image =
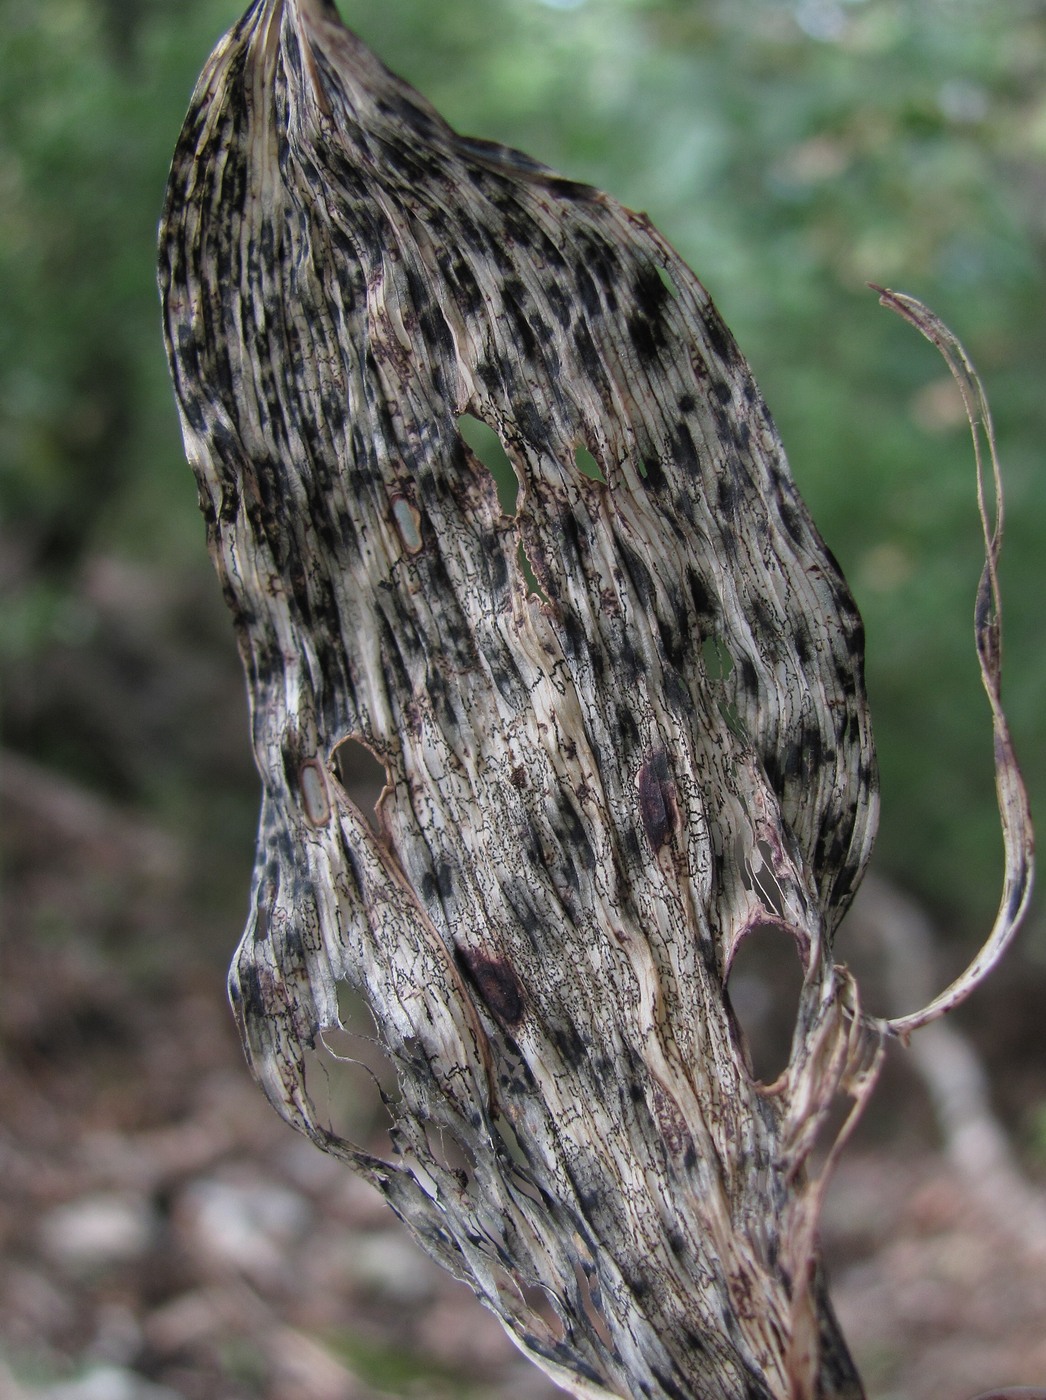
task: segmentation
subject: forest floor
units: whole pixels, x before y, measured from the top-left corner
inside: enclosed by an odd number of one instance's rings
[[[0,1400],[549,1400],[558,1392],[518,1353],[469,1292],[424,1257],[374,1193],[280,1122],[248,1075],[225,998],[224,967],[236,937],[225,902],[207,893],[208,851],[151,823],[134,803],[99,794],[99,787],[9,750],[0,760],[0,842],[4,855],[4,939],[0,956]],[[927,1093],[899,1051],[891,1057],[869,1114],[844,1153],[826,1203],[823,1235],[836,1309],[875,1400],[966,1400],[1001,1385],[1046,1385],[1046,1238],[1008,1201],[993,1200],[941,1152]],[[977,1037],[1004,1122],[1021,1133],[1025,1111],[1046,1101],[1042,971],[1018,966],[978,1000]],[[210,718],[195,761],[218,766],[229,729],[243,724],[233,661],[230,701],[215,699],[203,681],[189,699]],[[81,718],[92,702],[67,679],[63,693]],[[110,715],[102,693],[95,718],[99,733]],[[1023,1163],[1034,1175],[1043,1161],[1029,1149]]]

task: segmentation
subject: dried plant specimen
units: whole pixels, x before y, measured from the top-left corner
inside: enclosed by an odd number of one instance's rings
[[[326,0],[257,0],[204,70],[174,158],[160,249],[165,325],[185,440],[249,678],[255,751],[264,788],[252,912],[231,972],[231,993],[254,1072],[281,1114],[372,1182],[431,1254],[468,1282],[526,1352],[573,1395],[744,1399],[862,1394],[819,1275],[814,1231],[824,1175],[808,1169],[815,1143],[838,1132],[837,1104],[859,1103],[873,1081],[885,1027],[862,1016],[852,979],[833,959],[832,937],[866,864],[878,811],[858,614],[796,491],[774,425],[738,349],[700,283],[645,218],[513,151],[461,137],[345,29]],[[364,998],[396,1075],[383,1092],[393,1123],[388,1158],[345,1139],[314,1106],[317,1071],[339,1025],[340,988]],[[790,939],[805,975],[789,1065],[772,1085],[756,1080],[725,989],[732,959],[748,937]],[[463,414],[497,431],[519,484],[511,510],[462,436]],[[349,745],[364,746],[385,769],[374,823],[339,781]]]

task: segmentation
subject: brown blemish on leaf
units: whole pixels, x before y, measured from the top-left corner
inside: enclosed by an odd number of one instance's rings
[[[517,975],[507,960],[476,952],[461,950],[459,956],[468,977],[480,998],[500,1024],[508,1030],[516,1029],[522,1019],[525,1008],[524,989]]]
[[[677,787],[670,775],[667,753],[662,750],[649,756],[640,768],[637,780],[641,821],[648,841],[656,856],[680,826],[680,816]]]

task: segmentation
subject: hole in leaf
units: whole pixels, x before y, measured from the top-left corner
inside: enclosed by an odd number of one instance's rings
[[[475,1167],[470,1155],[449,1129],[430,1120],[424,1123],[425,1139],[431,1159],[431,1164],[448,1173],[456,1179],[460,1187],[465,1188],[474,1173]]]
[[[376,807],[382,792],[388,783],[388,770],[365,744],[353,738],[346,738],[335,747],[332,757],[332,765],[335,776],[346,794],[362,813],[375,833],[380,835],[380,827]]]
[[[575,462],[578,469],[582,474],[590,479],[606,484],[606,478],[597,460],[588,448],[580,444],[575,450]]]
[[[760,895],[769,911],[780,917],[784,916],[785,899],[772,864],[773,854],[769,844],[760,840],[757,844],[757,851],[762,860],[762,866],[757,870],[752,867],[751,876],[753,885]]]
[[[582,1313],[598,1336],[604,1347],[611,1351],[614,1351],[614,1343],[602,1305],[599,1287],[596,1279],[594,1267],[575,1258],[573,1266]]]
[[[516,1195],[523,1196],[536,1205],[542,1207],[546,1206],[546,1200],[539,1189],[530,1178],[528,1171],[516,1163],[516,1167],[512,1172],[510,1178],[512,1190]]]
[[[461,414],[457,420],[458,428],[464,441],[476,457],[494,478],[502,511],[508,516],[516,513],[519,488],[519,481],[507,452],[496,431],[485,423],[469,414]]]
[[[537,578],[522,541],[520,541],[518,548],[518,561],[520,569],[523,575],[528,593],[536,595],[543,602],[547,603],[548,599]]]
[[[305,1052],[306,1089],[316,1105],[319,1117],[340,1136],[377,1152],[387,1150],[387,1134],[395,1116],[395,1106],[401,1098],[395,1061],[382,1041],[366,998],[345,981],[337,983],[339,1024],[322,1030],[313,1049]]]
[[[516,1164],[525,1168],[528,1164],[528,1158],[515,1130],[506,1117],[502,1114],[493,1126],[493,1130],[507,1156]]]
[[[702,644],[701,653],[706,673],[709,679],[724,680],[728,677],[733,669],[734,664],[732,656],[720,639],[711,636],[706,638]]]
[[[566,1329],[552,1292],[547,1286],[535,1283],[528,1283],[521,1277],[514,1280],[516,1290],[535,1319],[540,1319],[545,1326],[548,1336],[557,1343],[562,1343],[566,1336]]]
[[[787,931],[770,924],[756,924],[745,936],[733,959],[728,976],[727,993],[735,1027],[755,1080],[763,1084],[771,1084],[788,1065],[803,985],[803,968],[792,937]]]
[[[658,266],[656,270],[661,280],[664,285],[674,298],[679,299],[680,293],[677,285],[674,280],[665,268]]]
[[[811,1174],[815,1179],[820,1176],[854,1109],[854,1098],[842,1090],[838,1090],[818,1126],[813,1141],[810,1160]],[[904,1090],[898,1090],[899,1097],[903,1095]],[[867,1124],[867,1119],[862,1118],[861,1122]],[[872,1131],[882,1131],[881,1128]]]

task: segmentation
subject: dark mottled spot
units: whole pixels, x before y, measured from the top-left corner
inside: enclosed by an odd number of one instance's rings
[[[476,364],[475,369],[476,373],[484,387],[494,395],[500,389],[502,381],[502,374],[501,367],[493,361],[486,359],[479,359]]]
[[[266,1011],[266,1002],[259,969],[252,964],[237,977],[230,978],[230,988],[242,995],[242,1001],[245,1017],[248,1021],[263,1016]]]
[[[671,625],[661,616],[656,615],[656,623],[661,653],[671,667],[678,668],[682,666],[686,650],[685,640],[682,635],[674,631]]]
[[[659,352],[666,344],[665,332],[660,322],[654,321],[643,315],[635,315],[628,318],[627,325],[630,337],[641,360],[648,362],[656,358]]]
[[[601,1085],[610,1086],[616,1082],[616,1061],[611,1057],[604,1054],[594,1058],[591,1063],[591,1072],[595,1081]],[[619,941],[623,941],[622,935],[615,931]]]
[[[865,646],[865,630],[862,622],[858,616],[851,631],[845,634],[847,649],[851,657],[857,659],[863,658]]]
[[[693,707],[692,698],[688,685],[681,675],[676,672],[670,672],[665,674],[664,685],[664,698],[669,708],[680,714],[689,714]]]
[[[619,535],[615,535],[616,551],[626,573],[646,611],[652,611],[656,602],[655,587],[651,573],[643,559]]]
[[[579,321],[574,328],[573,336],[575,347],[583,368],[588,378],[605,392],[610,392],[604,366],[585,321]]]
[[[483,304],[483,294],[472,272],[472,268],[462,258],[461,262],[456,262],[452,274],[452,279],[458,288],[458,296],[461,300],[462,309],[474,316]]]
[[[444,861],[439,864],[436,874],[437,886],[441,898],[446,899],[454,898],[454,875],[452,866],[448,862]]]
[[[700,464],[698,452],[689,426],[685,420],[678,420],[673,438],[674,455],[680,467],[689,472],[697,472]]]
[[[754,696],[759,693],[760,685],[758,672],[750,657],[745,653],[741,653],[737,659],[741,691],[746,695]]]
[[[749,602],[749,609],[754,621],[754,632],[764,639],[776,637],[780,631],[777,617],[771,603],[764,597],[754,593]]]
[[[546,319],[533,310],[530,314],[530,323],[535,335],[543,345],[547,345],[554,337],[554,332]]]
[[[762,1383],[755,1379],[751,1378],[746,1378],[745,1383],[745,1393],[744,1400],[771,1400],[770,1392]]]
[[[419,315],[419,327],[426,344],[434,350],[448,356],[452,354],[454,349],[454,342],[452,334],[442,311],[437,307],[430,307]]]
[[[301,929],[297,924],[287,924],[284,928],[282,943],[279,951],[284,967],[298,965],[303,961],[304,951],[304,946]]]
[[[525,1006],[524,989],[515,971],[506,959],[490,956],[481,952],[457,949],[456,959],[465,976],[499,1024],[509,1028],[516,1028],[523,1017]]]
[[[662,279],[656,267],[652,265],[641,270],[633,280],[632,287],[634,297],[643,315],[651,319],[657,319],[662,315],[666,302],[670,301],[671,294]]]
[[[635,747],[639,739],[639,729],[631,709],[628,705],[622,705],[617,709],[618,749],[620,757]]]
[[[563,329],[567,329],[571,324],[573,309],[573,304],[570,297],[558,282],[551,280],[542,285],[546,299],[552,307],[556,317]]]
[[[536,231],[531,223],[514,211],[505,211],[504,228],[506,235],[511,241],[524,248],[530,248],[536,236]]]
[[[535,405],[528,401],[522,402],[517,400],[513,405],[516,422],[520,432],[525,439],[533,443],[542,442],[545,436],[545,428],[544,421]]]
[[[603,307],[598,287],[586,268],[579,266],[574,269],[576,286],[584,310],[592,317],[603,317]]]
[[[710,303],[705,306],[703,314],[704,328],[710,347],[719,359],[727,366],[733,366],[739,359],[736,344],[716,309]]]
[[[565,790],[560,790],[558,801],[550,813],[553,827],[563,847],[563,869],[569,883],[577,887],[578,879],[572,858],[577,858],[586,870],[593,870],[597,863],[597,857],[582,820],[574,805],[571,795]],[[570,852],[571,860],[565,855]]]
[[[800,743],[810,770],[815,772],[824,763],[828,761],[821,732],[815,725],[811,724],[804,729],[800,739]]]
[[[767,766],[767,773],[773,787],[778,791],[788,781],[799,777],[803,770],[803,750],[798,742],[788,743],[778,754],[768,756],[770,762]]]
[[[548,179],[548,186],[550,190],[564,198],[588,201],[595,199],[599,193],[596,188],[588,184],[567,179],[562,177],[555,176]]]
[[[591,1221],[593,1215],[599,1212],[602,1206],[602,1195],[598,1190],[590,1189],[580,1189],[577,1197],[579,1209],[584,1218]],[[588,1267],[585,1272],[588,1273]]]
[[[629,867],[634,867],[641,859],[641,844],[637,833],[631,829],[626,829],[620,833],[617,839],[617,843],[624,864]]]
[[[717,505],[719,516],[732,516],[735,512],[739,495],[738,485],[732,477],[722,476],[717,480]]]
[[[587,1053],[586,1043],[574,1025],[568,1022],[557,1026],[553,1025],[549,1027],[550,1038],[566,1064],[575,1069],[582,1063]]]
[[[503,304],[512,324],[516,343],[522,356],[528,360],[533,358],[537,345],[537,340],[526,310],[519,296],[508,290],[510,285],[521,288],[519,282],[512,284],[506,282],[506,291],[503,300]]]
[[[652,1367],[652,1374],[668,1400],[691,1400],[691,1390],[684,1390],[663,1372],[656,1367]]]
[[[642,458],[641,469],[648,488],[655,491],[659,490],[664,484],[664,473],[660,458],[651,454]]]
[[[545,931],[545,920],[534,906],[530,887],[519,879],[505,882],[502,891],[520,926],[528,936],[536,949],[542,949]],[[540,850],[540,841],[535,846],[534,863],[541,863]]]
[[[488,551],[485,556],[490,569],[489,580],[489,587],[496,596],[502,595],[507,588],[509,579],[508,562],[499,544],[494,548]]]
[[[584,663],[588,658],[588,635],[583,625],[576,615],[571,610],[562,610],[559,620],[562,628],[562,640],[567,658],[576,663]]]
[[[795,544],[802,545],[804,541],[805,532],[803,528],[803,520],[801,514],[794,506],[782,500],[779,504],[779,517],[785,530]]]
[[[620,257],[614,245],[582,228],[578,236],[578,244],[590,266],[606,286],[611,286],[620,276]]]
[[[747,423],[738,421],[732,417],[728,419],[730,430],[730,437],[739,454],[744,454],[748,450],[751,440],[751,428]]]

